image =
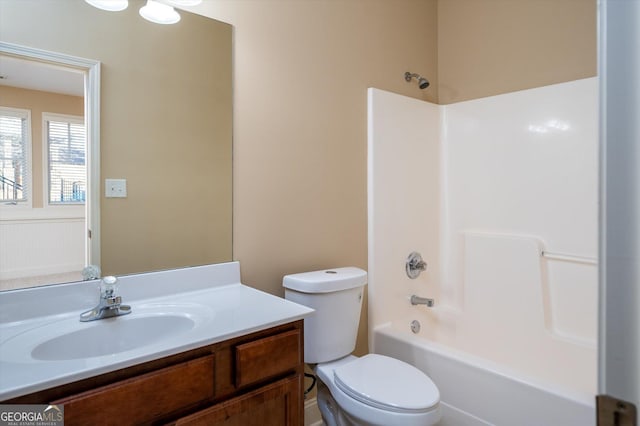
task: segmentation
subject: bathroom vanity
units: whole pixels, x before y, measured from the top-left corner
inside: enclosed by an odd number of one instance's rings
[[[120,370],[8,400],[2,403],[47,404],[64,404],[65,425],[166,423],[180,425],[214,425],[219,423],[229,425],[250,425],[252,419],[260,425],[303,425],[302,396],[303,388],[302,320],[288,324]]]
[[[95,303],[98,283],[81,283],[0,294],[0,400],[4,404],[63,404],[65,425],[107,424],[244,425],[303,425],[303,318],[313,310],[240,284],[238,263],[225,264],[121,277],[122,300],[132,306],[132,314],[85,323],[79,321],[76,316],[89,305],[77,302],[83,299],[84,286],[93,287],[91,303]],[[57,300],[68,311],[37,305],[43,300]],[[24,313],[27,304],[32,310],[41,310],[39,317]],[[165,329],[168,335],[156,334],[155,328]],[[28,292],[39,291],[37,301]]]

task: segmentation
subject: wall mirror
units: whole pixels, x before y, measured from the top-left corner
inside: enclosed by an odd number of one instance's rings
[[[75,202],[96,197],[100,207],[90,214],[99,217],[99,244],[87,255],[99,262],[103,275],[116,275],[228,261],[232,260],[232,30],[230,25],[180,10],[181,21],[174,25],[160,25],[147,22],[137,14],[143,1],[130,0],[129,8],[120,12],[105,12],[92,7],[81,0],[5,0],[0,3],[0,41],[58,55],[89,59],[100,63],[100,96],[87,95],[86,104],[97,101],[99,127],[99,176],[94,179],[95,189],[71,185],[71,197]],[[127,198],[105,198],[105,179],[126,179]],[[9,268],[3,260],[0,265],[0,279],[20,276],[20,271]],[[47,242],[43,233],[24,238],[33,247],[41,247]],[[0,226],[5,226],[15,216],[3,208],[0,212]],[[32,258],[24,263],[27,269],[37,270],[43,262]],[[35,208],[49,206],[42,189]],[[53,254],[62,244],[62,238],[49,249]],[[3,247],[0,256],[18,252]],[[36,176],[37,181],[45,187],[45,178]],[[86,229],[77,238],[86,239]],[[39,159],[47,157],[41,152],[36,154]],[[89,175],[98,168],[89,166]]]

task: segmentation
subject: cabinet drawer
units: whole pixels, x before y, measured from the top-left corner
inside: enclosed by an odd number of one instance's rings
[[[144,424],[214,397],[214,357],[210,355],[165,368],[133,378],[118,382],[56,401],[52,404],[64,404],[66,425],[111,424],[115,425],[128,424]]]
[[[304,424],[302,405],[302,379],[299,375],[279,380],[227,401],[218,404],[180,419],[173,424],[175,426],[296,426]]]
[[[237,345],[235,349],[235,387],[240,387],[290,371],[295,370],[302,362],[302,342],[300,330],[296,329],[290,331],[256,340],[248,343]]]

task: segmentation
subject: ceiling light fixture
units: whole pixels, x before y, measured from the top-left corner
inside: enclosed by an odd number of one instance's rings
[[[203,0],[147,0],[146,5],[139,10],[139,14],[145,19],[151,22],[161,24],[174,24],[180,21],[180,14],[176,11],[172,5],[180,7],[188,6],[195,6],[201,3]],[[120,11],[128,8],[128,0],[85,0],[85,2],[97,8],[108,11]]]
[[[172,4],[176,6],[195,6],[201,3],[203,1],[201,0],[165,0],[170,4]]]
[[[173,7],[159,2],[155,0],[147,0],[147,4],[139,10],[139,14],[148,21],[160,24],[174,24],[180,21],[180,16]]]
[[[108,11],[122,11],[128,7],[128,0],[85,0],[85,2],[97,8]]]

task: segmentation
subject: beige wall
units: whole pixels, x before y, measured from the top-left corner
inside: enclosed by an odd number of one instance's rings
[[[244,282],[275,294],[282,294],[281,281],[284,274],[349,264],[367,269],[367,147],[366,88],[371,86],[430,101],[446,103],[590,76],[595,74],[595,0],[317,0],[248,0],[237,2],[207,0],[196,10],[234,25],[234,112],[234,257],[240,260]],[[424,92],[401,78],[406,70],[426,75],[433,85]],[[366,316],[362,318],[357,352],[366,352]],[[513,45],[498,49],[493,43]]]
[[[232,260],[232,179],[231,143],[232,121],[231,26],[196,15],[182,13],[182,21],[173,27],[149,23],[137,14],[144,0],[131,0],[127,11],[112,13],[101,11],[80,0],[0,0],[0,40],[101,61],[101,178],[127,178],[128,197],[124,199],[104,198],[101,193],[102,269],[104,274],[119,274]]]
[[[46,150],[43,140],[42,116],[43,112],[80,116],[84,116],[84,101],[82,97],[4,86],[0,86],[0,106],[26,109],[31,111],[32,165],[32,208],[42,208],[45,201],[44,179],[43,172],[44,150]]]
[[[367,140],[367,88],[372,86],[432,101],[437,100],[436,49],[436,2],[404,0],[303,1],[204,1],[201,11],[234,25],[234,186],[234,257],[241,262],[243,282],[282,296],[282,277],[286,274],[323,268],[353,265],[367,269],[367,217],[366,184]],[[415,84],[404,82],[404,71],[423,73],[432,81],[432,88],[421,92]],[[363,309],[358,352],[366,352],[366,317]]]
[[[446,104],[594,76],[596,75],[596,0],[440,0],[438,4],[438,51],[439,103]]]

